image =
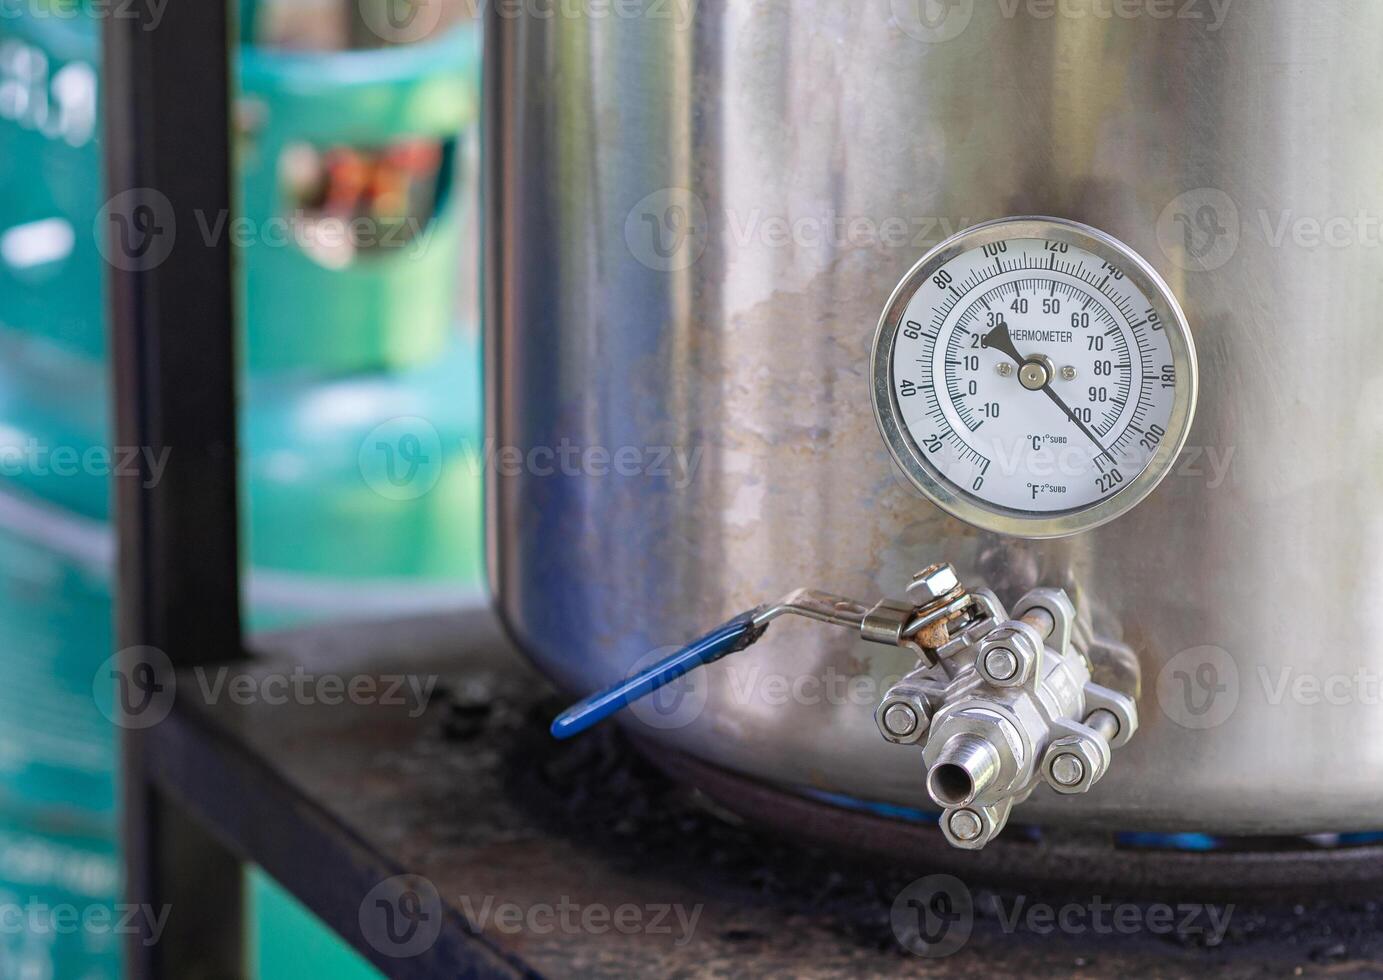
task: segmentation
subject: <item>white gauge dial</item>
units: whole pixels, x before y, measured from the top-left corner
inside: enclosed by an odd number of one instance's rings
[[[911,480],[944,509],[981,527],[1022,536],[1045,537],[1073,533],[1108,521],[1144,498],[1171,467],[1189,429],[1196,393],[1195,349],[1184,317],[1166,283],[1132,250],[1093,228],[1055,218],[1014,218],[978,225],[939,245],[912,269],[893,295],[878,329],[872,371],[876,413],[888,447]]]

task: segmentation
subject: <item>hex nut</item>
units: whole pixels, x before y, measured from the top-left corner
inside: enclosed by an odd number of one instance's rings
[[[931,731],[924,747],[924,762],[929,773],[937,763],[946,745],[958,735],[973,735],[986,741],[998,754],[1000,765],[998,777],[991,789],[980,797],[985,799],[1006,794],[1015,776],[1021,772],[1027,763],[1026,748],[1015,724],[995,708],[974,700],[947,704],[932,720]]]
[[[967,808],[960,808],[950,812],[947,822],[950,833],[960,840],[968,842],[974,840],[979,837],[984,828],[983,819],[974,811]]]
[[[987,683],[996,687],[1018,687],[1026,685],[1036,674],[1040,658],[1040,643],[1031,627],[1015,622],[994,629],[980,641],[977,649],[976,668]],[[996,673],[995,667],[1005,672]]]
[[[1079,735],[1069,735],[1056,739],[1048,748],[1043,759],[1042,770],[1043,777],[1056,792],[1066,795],[1074,795],[1088,792],[1107,770],[1108,758],[1106,753],[1102,753],[1092,738]],[[1057,762],[1067,756],[1075,757],[1079,765],[1079,775],[1074,781],[1066,778],[1076,766],[1063,761],[1061,768],[1067,769],[1065,773],[1057,772]]]
[[[1018,660],[1014,653],[1005,646],[995,646],[986,653],[985,660],[985,672],[987,676],[996,680],[1007,680],[1017,674],[1019,666]]]
[[[912,744],[923,738],[927,732],[930,722],[930,713],[925,700],[920,694],[894,691],[888,693],[876,709],[875,720],[880,732],[886,740],[898,744]],[[910,711],[915,720],[912,729],[900,733],[894,729],[903,710]]]
[[[1055,756],[1051,766],[1052,777],[1056,782],[1064,786],[1076,785],[1084,778],[1085,766],[1079,755],[1071,752],[1062,752]]]
[[[895,702],[885,711],[884,718],[885,726],[889,733],[897,737],[905,737],[915,731],[919,721],[913,708],[903,702]]]
[[[915,574],[906,591],[908,597],[920,607],[935,602],[948,596],[959,588],[960,582],[954,567],[948,563],[939,563],[927,567]]]
[[[981,849],[1001,832],[1007,822],[1009,806],[975,806],[971,805],[945,811],[939,823],[944,837],[953,846],[960,849],[973,850]]]

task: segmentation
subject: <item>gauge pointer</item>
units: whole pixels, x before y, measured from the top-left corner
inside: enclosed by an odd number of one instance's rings
[[[1061,411],[1084,432],[1100,451],[1102,455],[1108,456],[1113,462],[1113,457],[1102,444],[1093,430],[1076,416],[1055,391],[1051,388],[1050,381],[1042,389]]]
[[[1020,367],[1025,363],[1025,359],[1019,354],[1014,345],[1006,322],[1001,321],[998,325],[982,337],[981,341],[982,347],[997,349],[1004,353],[1017,363]]]
[[[983,347],[996,349],[1008,356],[1021,368],[1029,362],[1017,351],[1012,340],[1007,323],[1002,322],[982,337],[981,342]],[[1113,460],[1112,456],[1092,430],[1072,412],[1061,397],[1052,389],[1050,376],[1041,389],[1062,412],[1094,443],[1101,453]]]

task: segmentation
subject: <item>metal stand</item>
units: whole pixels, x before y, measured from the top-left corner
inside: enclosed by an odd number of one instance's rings
[[[115,479],[119,550],[118,633],[120,648],[156,647],[178,668],[241,655],[236,505],[235,314],[230,241],[204,241],[201,232],[231,205],[229,57],[230,13],[224,1],[169,4],[157,25],[140,17],[116,16],[103,20],[107,210],[101,214],[109,276],[117,444],[168,451],[166,471],[156,483],[148,473]],[[238,863],[157,786],[147,770],[155,731],[124,731],[123,833],[129,902],[172,907],[164,937],[156,946],[145,933],[130,937],[127,968],[134,978],[241,976],[240,879]],[[126,654],[122,674],[134,680],[137,655]]]
[[[487,614],[313,630],[264,642],[255,661],[244,658],[239,611],[233,278],[230,243],[201,236],[231,204],[228,10],[216,0],[168,4],[157,27],[124,16],[105,19],[108,233],[118,443],[171,451],[161,480],[118,478],[120,645],[160,649],[173,669],[151,678],[147,652],[130,651],[121,672],[135,686],[180,681],[166,718],[124,733],[124,835],[128,901],[170,910],[161,942],[147,932],[130,937],[129,975],[141,979],[243,976],[240,862],[255,861],[391,977],[751,975],[1062,975],[1094,958],[1103,974],[1218,972],[1243,977],[1346,951],[1363,967],[1382,954],[1371,908],[1250,918],[1253,927],[1220,949],[1101,936],[1025,936],[1003,931],[993,914],[978,915],[964,948],[941,960],[903,953],[889,915],[910,879],[937,870],[919,847],[886,847],[893,860],[873,866],[836,847],[824,851],[712,817],[690,792],[656,776],[609,730],[557,747],[545,732],[558,704],[516,658]],[[226,663],[241,677],[312,669],[357,677],[441,679],[424,709],[235,702],[200,698],[193,670]],[[793,833],[816,829],[839,814],[790,796],[764,801]],[[697,777],[729,798],[771,792],[702,770]],[[853,826],[886,837],[897,825],[855,816]]]

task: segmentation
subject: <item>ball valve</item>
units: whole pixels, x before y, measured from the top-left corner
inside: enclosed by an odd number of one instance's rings
[[[749,647],[781,615],[797,615],[857,630],[864,640],[903,648],[916,657],[916,667],[887,689],[875,711],[875,720],[886,741],[920,748],[927,794],[941,811],[940,826],[947,840],[957,848],[980,849],[1003,830],[1013,806],[1027,799],[1041,783],[1066,796],[1089,791],[1109,769],[1112,749],[1125,745],[1137,729],[1137,662],[1110,644],[1076,639],[1081,630],[1074,606],[1063,590],[1042,587],[1026,593],[1008,613],[991,591],[965,589],[950,564],[938,564],[915,574],[904,599],[886,599],[872,605],[806,588],[745,613],[648,668],[566,710],[551,726],[559,739],[574,735],[693,669]],[[1102,666],[1122,680],[1125,692],[1098,684],[1092,678]]]

